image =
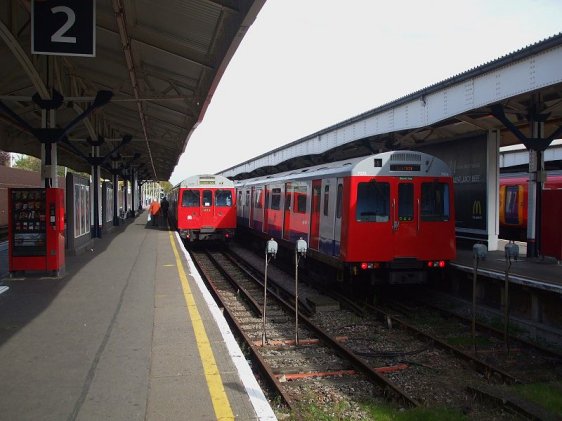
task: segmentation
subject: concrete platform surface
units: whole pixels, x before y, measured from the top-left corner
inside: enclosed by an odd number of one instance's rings
[[[225,321],[187,256],[183,252],[177,237],[166,229],[146,225],[146,215],[142,215],[101,239],[95,239],[94,248],[84,254],[67,258],[66,276],[59,278],[31,275],[3,280],[3,285],[10,288],[0,296],[0,418],[14,420],[151,420],[276,419]]]

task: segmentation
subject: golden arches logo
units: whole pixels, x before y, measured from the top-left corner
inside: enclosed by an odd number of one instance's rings
[[[475,200],[473,203],[472,207],[472,211],[473,215],[482,215],[482,204],[480,200]]]

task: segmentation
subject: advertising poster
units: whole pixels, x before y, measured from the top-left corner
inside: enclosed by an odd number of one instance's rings
[[[487,212],[487,158],[486,154],[487,148],[487,137],[486,135],[470,138],[465,138],[454,142],[444,143],[433,146],[424,147],[423,151],[438,157],[447,163],[451,168],[454,180],[456,215],[456,230],[460,233],[465,232],[486,235],[487,231],[487,222],[486,218]]]

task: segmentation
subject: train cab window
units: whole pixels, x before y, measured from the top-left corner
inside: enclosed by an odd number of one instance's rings
[[[421,207],[420,211],[422,221],[448,221],[450,216],[449,192],[449,188],[448,184],[435,182],[430,183],[422,183],[421,194]]]
[[[342,211],[343,191],[343,186],[342,184],[338,184],[337,190],[336,207],[336,217],[337,219],[341,219],[342,215]]]
[[[360,222],[389,222],[390,187],[388,183],[372,181],[370,182],[363,182],[358,184],[357,195],[356,216],[356,220]]]
[[[281,189],[279,188],[273,188],[271,192],[271,203],[270,208],[273,210],[278,210],[280,209],[281,197]]]
[[[323,214],[324,216],[328,216],[329,208],[329,195],[330,185],[326,185],[324,189],[324,199]]]
[[[199,207],[200,201],[200,192],[197,190],[185,190],[183,191],[182,200],[182,207]]]
[[[202,206],[205,207],[211,207],[212,205],[212,191],[210,190],[203,190],[203,195]]]
[[[398,187],[398,220],[402,222],[407,221],[413,221],[414,213],[414,189],[412,183],[400,183]]]
[[[218,206],[224,207],[228,207],[232,206],[232,192],[229,190],[216,190],[215,195],[215,205]]]

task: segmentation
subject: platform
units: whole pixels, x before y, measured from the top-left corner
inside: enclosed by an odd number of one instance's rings
[[[0,296],[0,409],[3,419],[51,420],[130,419],[149,420],[276,419],[219,310],[205,288],[188,257],[183,253],[175,233],[148,225],[144,214],[93,243],[95,247],[82,255],[67,257],[66,274],[62,279],[28,275],[20,278],[3,279],[1,284],[10,288]]]
[[[553,258],[544,257],[530,258],[526,257],[525,243],[519,244],[519,257],[511,262],[509,269],[509,276],[510,282],[548,291],[560,294],[562,294],[562,265]],[[478,273],[496,279],[505,279],[505,273],[508,266],[503,248],[505,242],[500,242],[500,250],[488,252],[486,259],[478,261]],[[451,263],[455,268],[472,273],[474,269],[474,262],[472,249],[457,248],[457,258]]]

